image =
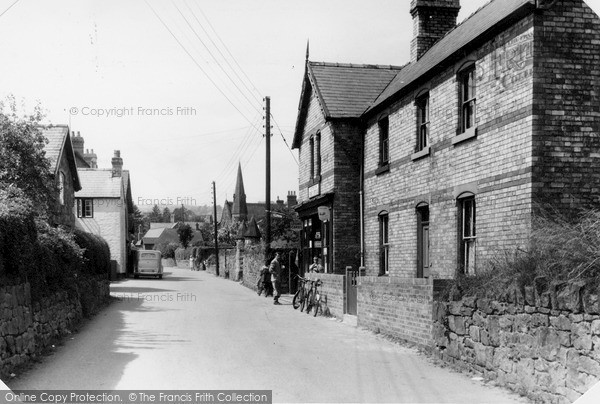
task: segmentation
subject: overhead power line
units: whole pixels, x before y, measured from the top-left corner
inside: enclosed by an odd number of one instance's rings
[[[149,4],[147,0],[144,1],[154,14],[175,40],[186,54],[188,55],[193,62],[201,71],[213,85],[227,100],[242,116],[245,120],[249,122],[253,127],[254,125],[247,117],[231,100],[215,82],[208,74],[181,42],[165,22],[159,15],[153,7]],[[255,127],[256,130],[260,133],[261,131]]]
[[[175,2],[171,0],[172,3],[178,12],[192,31],[196,37],[208,52],[222,72],[224,73],[234,86],[249,104],[253,108],[260,113],[260,108],[257,108],[253,101],[248,98],[244,91],[242,91],[235,81],[223,67],[207,45],[191,24],[190,22],[182,12]]]

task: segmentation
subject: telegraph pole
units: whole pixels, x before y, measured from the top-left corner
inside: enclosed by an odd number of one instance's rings
[[[214,241],[215,245],[216,267],[216,275],[218,278],[219,274],[219,259],[218,236],[217,216],[216,193],[216,185],[214,181],[212,182],[213,194],[213,202],[214,224]]]
[[[271,135],[270,130],[270,97],[266,95],[265,100],[265,121],[266,155],[266,194],[265,198],[266,220],[266,233],[265,237],[266,245],[266,256],[269,257],[271,248],[271,202],[270,191],[271,185],[270,148],[270,139]]]

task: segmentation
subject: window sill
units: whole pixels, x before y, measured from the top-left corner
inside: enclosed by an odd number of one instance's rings
[[[411,160],[414,161],[418,160],[422,158],[430,155],[430,147],[428,146],[421,150],[412,154],[411,156]]]
[[[379,167],[375,172],[376,175],[379,175],[390,171],[390,168],[389,163],[381,166],[379,166]]]
[[[456,145],[467,140],[471,139],[476,138],[477,134],[477,127],[473,127],[468,129],[463,133],[453,138],[451,142],[454,145]]]

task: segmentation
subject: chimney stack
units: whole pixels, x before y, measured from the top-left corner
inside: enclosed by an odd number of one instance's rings
[[[411,7],[410,11],[413,18],[413,39],[411,43],[411,63],[418,61],[432,46],[448,32],[456,26],[457,18],[460,7],[460,0],[411,0]]]
[[[296,192],[294,191],[288,191],[287,200],[287,207],[291,209],[294,206],[298,204],[297,199]]]
[[[92,148],[91,153],[87,148],[85,154],[83,154],[83,157],[86,162],[90,168],[97,168],[97,157]]]
[[[71,131],[71,140],[73,147],[75,153],[78,154],[82,159],[84,155],[84,139],[80,136],[79,132],[77,132],[77,136],[75,135],[75,131]]]
[[[112,176],[115,177],[121,177],[122,175],[123,160],[120,156],[120,151],[115,149],[114,153],[114,157],[112,159]]]

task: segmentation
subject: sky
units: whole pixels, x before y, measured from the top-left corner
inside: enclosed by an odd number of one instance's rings
[[[271,98],[272,130],[271,199],[286,198],[288,191],[298,191],[298,150],[290,151],[298,108],[308,40],[311,61],[365,64],[402,65],[409,61],[412,26],[409,0],[105,0],[101,1],[83,0],[0,0],[0,100],[13,94],[28,113],[38,101],[46,112],[46,123],[68,125],[84,137],[86,149],[93,149],[98,156],[98,167],[110,168],[114,150],[120,150],[125,169],[130,170],[133,200],[142,210],[169,202],[188,206],[212,204],[212,181],[216,183],[218,205],[232,199],[238,165],[242,166],[247,202],[265,201],[264,96]],[[464,20],[488,0],[462,0],[458,21]],[[600,0],[587,2],[596,12],[600,12]]]

